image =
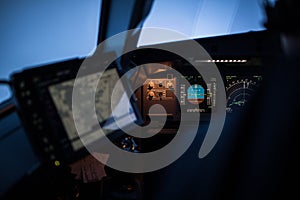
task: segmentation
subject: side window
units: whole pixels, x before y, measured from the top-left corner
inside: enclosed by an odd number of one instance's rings
[[[99,21],[101,0],[80,1],[82,0],[64,1],[55,0],[51,1],[44,1],[28,0],[26,1],[14,0],[8,1],[0,1],[0,59],[0,79],[9,79],[10,74],[16,71],[51,62],[89,55],[95,48],[97,44],[98,25]],[[0,86],[0,102],[9,96],[7,89]]]

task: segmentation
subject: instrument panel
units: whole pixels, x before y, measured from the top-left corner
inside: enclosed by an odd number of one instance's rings
[[[150,119],[151,115],[160,115],[159,111],[149,114],[150,107],[156,104],[162,105],[167,113],[167,118],[172,122],[180,120],[180,115],[182,112],[189,113],[201,113],[201,116],[209,116],[218,99],[216,97],[218,92],[216,88],[218,83],[215,77],[210,77],[209,81],[205,82],[201,74],[194,69],[187,61],[180,60],[166,61],[160,62],[157,64],[162,64],[167,63],[169,67],[181,73],[181,77],[176,76],[168,71],[163,73],[152,75],[151,73],[144,83],[143,87],[141,87],[137,97],[140,101],[140,109],[145,120],[146,121]],[[245,107],[258,90],[263,80],[262,73],[262,61],[258,58],[250,58],[234,59],[221,59],[211,60],[207,62],[215,62],[223,79],[223,83],[226,91],[226,111],[229,115],[233,113],[243,111]],[[187,80],[189,84],[188,86],[183,80]]]

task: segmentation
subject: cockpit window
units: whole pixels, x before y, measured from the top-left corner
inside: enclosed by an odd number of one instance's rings
[[[263,0],[226,0],[228,1],[220,0],[188,0],[190,1],[182,0],[156,0],[149,15],[145,21],[142,27],[155,27],[171,29],[182,33],[190,38],[198,38],[232,34],[253,31],[259,31],[265,29],[263,25],[265,18],[265,14],[263,6]],[[144,45],[165,42],[169,42],[158,38],[145,37],[142,31],[139,41],[140,46]],[[169,41],[177,40],[170,38]]]

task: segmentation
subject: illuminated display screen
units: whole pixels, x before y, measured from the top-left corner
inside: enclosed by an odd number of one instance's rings
[[[245,106],[246,106],[249,101],[254,95],[257,91],[258,90],[262,80],[262,76],[260,75],[247,75],[249,76],[241,75],[227,75],[226,77],[226,81],[227,103],[227,112],[230,113],[240,110]]]
[[[187,89],[187,98],[190,103],[195,104],[199,104],[203,102],[204,100],[204,96],[205,92],[204,88],[201,85],[195,84],[191,86]]]
[[[190,84],[190,87],[180,81],[179,83],[180,85],[180,100],[181,112],[191,112],[209,113],[211,112],[211,108],[215,105],[216,95],[215,91],[216,89],[216,79],[212,77],[209,83],[205,83],[201,75],[188,75],[181,78],[186,79]]]
[[[107,134],[119,129],[116,123],[116,119],[118,121],[118,125],[126,126],[136,121],[136,116],[130,104],[130,101],[122,85],[118,88],[116,88],[118,96],[111,98],[111,95],[116,83],[120,78],[115,68],[105,71],[98,83],[95,96],[95,109],[99,124],[95,124],[91,127],[89,122],[83,117],[79,119],[76,119],[77,127],[78,128],[86,132],[81,136],[88,144],[100,139],[101,135],[96,131],[99,127],[101,123],[101,127],[105,132]],[[49,91],[64,127],[68,137],[72,144],[73,150],[77,150],[82,149],[83,145],[78,136],[73,117],[72,110],[72,92],[75,79],[72,79],[50,86]],[[79,83],[92,85],[98,82],[98,74],[91,74],[80,78]],[[82,102],[82,108],[93,102]],[[111,111],[111,105],[116,105],[113,111]],[[129,108],[129,116],[124,108]],[[128,107],[124,106],[126,103],[130,105]],[[93,91],[81,91],[84,93]]]

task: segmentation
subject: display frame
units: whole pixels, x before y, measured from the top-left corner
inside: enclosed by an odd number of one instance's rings
[[[19,114],[28,137],[37,155],[42,162],[53,162],[58,161],[61,163],[70,164],[80,159],[89,154],[88,150],[84,146],[78,150],[72,149],[70,141],[68,139],[67,134],[54,102],[51,98],[48,86],[75,79],[78,71],[85,59],[71,59],[60,62],[52,63],[17,72],[11,75],[11,79],[13,91],[15,98],[17,111]],[[136,118],[134,123],[141,125],[143,121],[139,112],[135,97],[127,93]],[[124,135],[124,132],[120,129],[108,133],[107,137],[112,141]],[[117,70],[119,76],[122,76],[115,63],[111,63],[108,68],[108,70],[114,68]],[[130,87],[129,83],[122,82],[126,92],[128,92]],[[98,68],[94,67],[94,69],[89,69],[89,71],[93,73],[99,72]],[[105,145],[105,142],[97,141],[101,144]]]

